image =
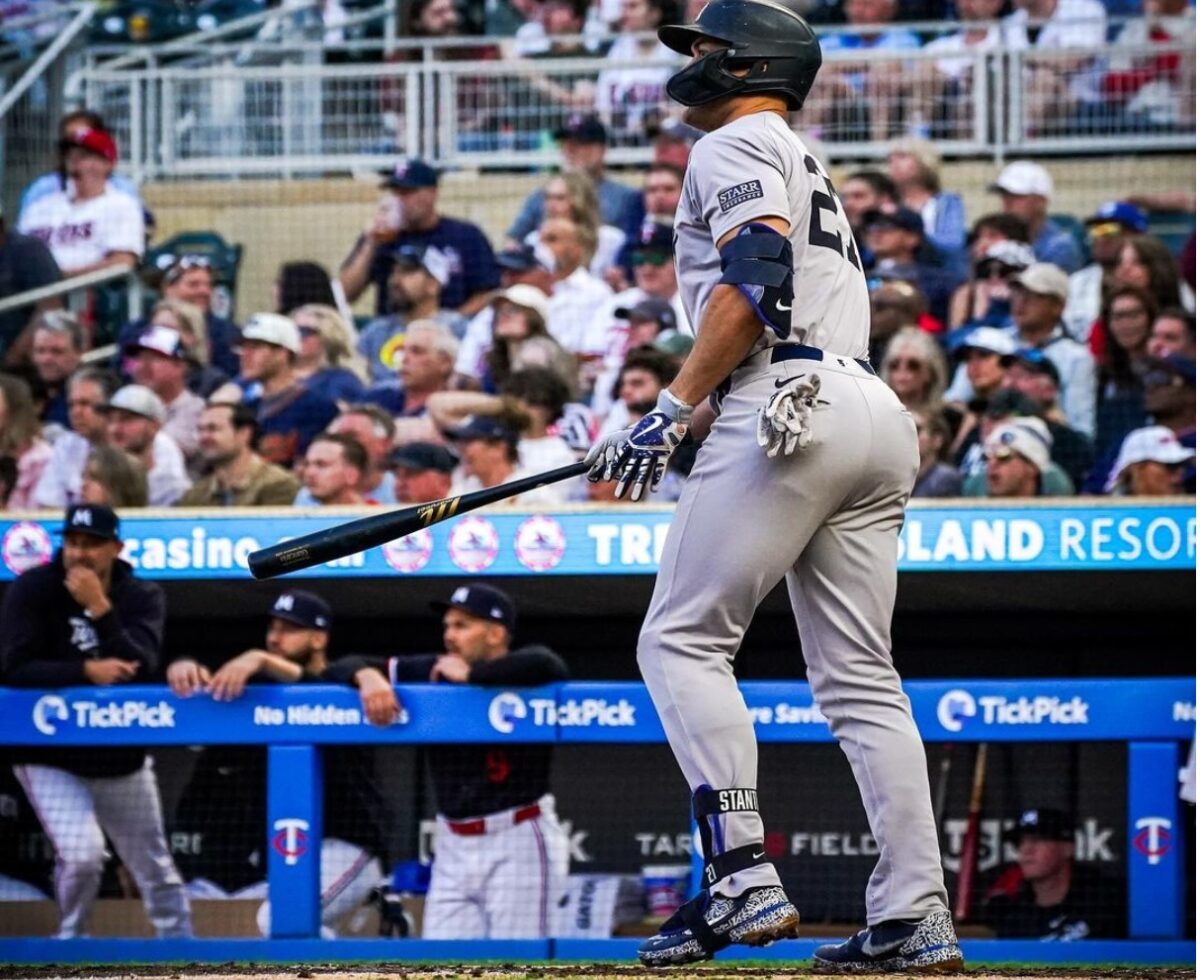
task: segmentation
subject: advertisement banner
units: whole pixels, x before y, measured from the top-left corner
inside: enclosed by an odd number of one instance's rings
[[[1195,510],[1185,505],[1102,504],[1005,508],[969,503],[953,506],[911,508],[897,541],[901,572],[991,571],[1180,570],[1195,568]],[[435,525],[379,548],[298,573],[302,577],[521,576],[649,575],[655,573],[672,514],[671,508],[621,508],[544,514],[489,509]],[[247,555],[261,548],[330,526],[346,519],[299,511],[268,513],[238,510],[191,515],[126,516],[123,521],[124,556],[144,577],[158,580],[247,579]],[[0,582],[49,560],[57,541],[58,514],[24,520],[0,519]]]

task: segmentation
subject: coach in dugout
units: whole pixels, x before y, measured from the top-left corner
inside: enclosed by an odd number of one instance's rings
[[[424,939],[539,938],[551,935],[553,913],[565,889],[568,864],[567,838],[556,816],[548,778],[553,747],[545,745],[436,745],[428,749],[437,810],[432,879],[424,914]],[[369,719],[376,724],[390,723],[400,710],[392,684],[425,681],[498,687],[533,686],[565,680],[568,671],[562,660],[545,646],[511,647],[517,612],[509,595],[488,585],[474,583],[458,586],[448,601],[431,604],[442,616],[445,653],[386,658],[345,657],[331,665],[324,678],[358,686]]]
[[[122,561],[118,518],[110,508],[82,503],[67,509],[63,545],[50,563],[23,573],[7,590],[0,612],[0,682],[15,687],[107,686],[145,680],[158,669],[166,608],[160,587],[136,579],[130,565]],[[137,883],[149,919],[160,937],[187,937],[192,931],[189,904],[165,839],[160,798],[152,762],[144,748],[115,744],[92,748],[12,748],[13,771],[37,813],[56,855],[55,894],[60,916],[59,939],[85,935],[89,914],[99,890],[106,854],[105,835]]]
[[[228,895],[261,877],[266,823],[265,800],[266,776],[264,747],[230,746],[205,749],[179,807],[173,829],[199,841],[199,852],[184,860],[194,894],[210,894],[212,884]],[[324,807],[325,831],[321,851],[321,932],[326,938],[336,936],[339,922],[362,903],[385,876],[380,860],[385,851],[385,806],[374,776],[374,752],[369,746],[341,746],[324,748]],[[184,697],[207,691],[216,701],[232,701],[242,696],[247,683],[327,683],[326,655],[333,624],[332,609],[319,595],[299,589],[290,589],[278,595],[269,612],[264,649],[252,648],[229,659],[213,672],[193,659],[176,659],[167,670],[167,680],[174,694]],[[270,932],[269,903],[261,905],[257,921],[264,936]],[[198,876],[208,884],[197,887]]]

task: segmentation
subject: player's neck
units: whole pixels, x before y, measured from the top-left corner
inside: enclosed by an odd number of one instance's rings
[[[775,113],[786,120],[787,109],[782,100],[772,96],[749,96],[741,98],[731,99],[727,101],[724,112],[716,123],[710,127],[709,131],[728,125],[737,120],[746,116],[767,112]]]

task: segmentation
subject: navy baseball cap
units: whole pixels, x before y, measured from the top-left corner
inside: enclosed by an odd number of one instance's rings
[[[1100,206],[1095,213],[1085,221],[1085,225],[1091,225],[1113,222],[1119,223],[1133,232],[1142,233],[1148,229],[1148,220],[1144,211],[1135,205],[1124,201],[1110,201]]]
[[[1027,396],[1015,389],[1007,388],[1002,388],[987,403],[986,414],[989,418],[996,419],[1006,418],[1010,416],[1037,416],[1041,414],[1036,403]]]
[[[278,596],[270,611],[271,617],[281,619],[307,629],[327,630],[331,629],[332,615],[330,606],[321,598],[313,593],[297,589],[289,589]]]
[[[670,303],[657,297],[649,297],[631,307],[617,308],[614,312],[616,317],[640,322],[649,321],[657,323],[660,330],[677,330],[677,319],[674,309]]]
[[[83,533],[100,539],[116,541],[120,539],[120,522],[115,512],[105,505],[82,503],[73,505],[67,508],[63,527],[58,532],[63,535],[70,533]]]
[[[559,129],[555,131],[554,138],[559,141],[571,140],[582,143],[598,143],[603,144],[607,142],[607,129],[596,115],[577,114],[571,115]]]
[[[484,415],[468,416],[461,425],[446,432],[449,438],[456,441],[483,440],[505,441],[515,444],[519,441],[519,433],[502,423],[494,417]]]
[[[1013,362],[1021,365],[1030,371],[1050,378],[1057,386],[1061,386],[1061,378],[1060,373],[1053,361],[1042,351],[1035,348],[1025,348],[1017,351],[1013,356]]]
[[[1028,809],[1022,812],[1015,825],[1008,833],[1009,839],[1016,842],[1027,836],[1047,840],[1074,841],[1074,829],[1072,820],[1061,810],[1045,807]]]
[[[385,176],[380,186],[392,189],[412,189],[436,187],[439,179],[439,172],[432,166],[424,161],[414,158],[399,161],[390,173]]]
[[[449,473],[454,469],[458,462],[455,456],[443,446],[426,442],[414,442],[400,446],[393,451],[390,460],[391,466],[419,471],[432,470]]]
[[[638,234],[637,242],[633,245],[634,263],[638,253],[651,253],[674,254],[674,232],[671,224],[648,219],[643,224]]]
[[[508,248],[497,253],[495,257],[496,265],[509,271],[524,272],[540,267],[552,270],[552,256],[540,251],[531,245],[524,244]]]
[[[516,609],[513,600],[504,592],[489,585],[473,583],[459,586],[455,589],[448,601],[435,601],[430,603],[431,609],[436,612],[444,612],[449,609],[458,609],[474,617],[502,624],[512,633],[516,622]]]
[[[899,208],[892,212],[886,212],[876,209],[866,212],[862,217],[862,226],[868,230],[873,227],[891,227],[924,236],[924,222],[919,214],[907,208]]]

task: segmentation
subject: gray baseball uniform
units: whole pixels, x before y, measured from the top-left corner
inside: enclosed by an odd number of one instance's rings
[[[753,219],[774,216],[788,221],[795,262],[791,335],[782,339],[764,327],[761,342],[729,377],[720,413],[686,483],[666,542],[660,571],[639,643],[638,663],[690,787],[753,788],[757,783],[757,749],[753,725],[734,681],[733,658],[760,601],[785,576],[815,697],[852,766],[881,855],[867,889],[868,923],[920,918],[947,905],[923,748],[890,654],[890,625],[896,590],[897,535],[918,465],[916,426],[889,388],[865,364],[869,327],[868,292],[847,220],[824,171],[780,116],[766,111],[738,119],[701,139],[692,151],[676,222],[678,276],[690,319],[697,325],[722,269],[715,241]],[[820,399],[812,415],[813,443],[794,455],[769,458],[756,442],[757,412],[786,382],[814,372],[821,378]],[[712,817],[717,853],[764,840],[762,821],[755,811]],[[722,878],[712,891],[732,897],[754,886],[779,884],[775,868],[767,863]]]

